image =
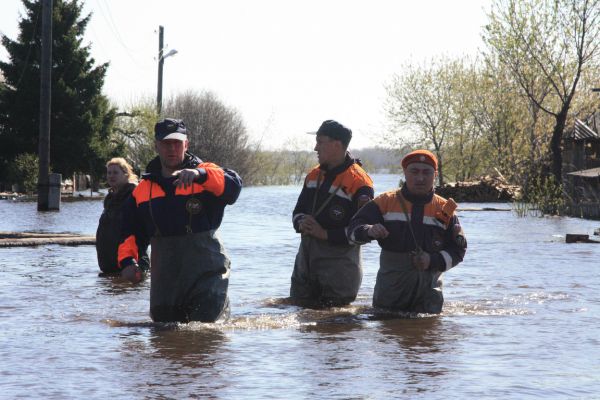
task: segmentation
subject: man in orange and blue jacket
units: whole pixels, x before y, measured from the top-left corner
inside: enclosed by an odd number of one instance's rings
[[[123,211],[122,235],[117,257],[124,277],[135,283],[141,280],[142,272],[137,264],[138,244],[151,239],[151,276],[150,313],[153,320],[163,322],[186,322],[193,321],[212,322],[226,317],[229,310],[229,302],[227,294],[230,268],[230,263],[215,232],[221,224],[225,206],[235,202],[241,190],[242,180],[236,172],[202,160],[188,151],[187,128],[182,120],[167,118],[155,124],[155,146],[158,156],[149,163],[141,181],[125,204]]]
[[[290,297],[296,304],[309,307],[336,306],[346,305],[355,300],[362,280],[362,271],[359,246],[349,243],[345,233],[350,219],[359,208],[373,198],[373,182],[361,166],[360,161],[351,157],[347,150],[352,134],[351,130],[334,120],[328,120],[323,122],[316,134],[315,150],[318,156],[319,165],[312,169],[307,176],[293,213],[293,225],[296,231],[301,234],[301,242],[296,258],[291,280]]]
[[[373,298],[373,306],[381,308],[408,312],[441,313],[443,302],[441,274],[455,266],[462,261],[466,251],[467,243],[458,219],[454,212],[457,206],[452,199],[447,200],[435,194],[434,183],[437,176],[438,161],[434,154],[426,150],[416,150],[405,156],[401,161],[406,181],[401,189],[385,192],[363,207],[351,220],[348,231],[349,240],[357,244],[363,244],[377,239],[381,248],[380,267],[377,275]]]

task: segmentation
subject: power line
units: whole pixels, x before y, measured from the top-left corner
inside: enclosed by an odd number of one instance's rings
[[[130,59],[138,68],[142,69],[145,68],[138,64],[138,61],[133,58],[131,54],[134,51],[128,47],[123,40],[119,32],[119,30],[113,18],[108,4],[103,3],[101,0],[97,0],[96,3],[101,14],[107,26],[119,44],[125,51],[125,52]],[[106,14],[105,10],[106,8]],[[108,19],[107,15],[108,13]]]

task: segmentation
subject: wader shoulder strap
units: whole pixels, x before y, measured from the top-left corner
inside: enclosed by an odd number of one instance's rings
[[[161,236],[160,230],[159,229],[155,221],[155,219],[153,215],[152,202],[152,193],[153,183],[154,182],[150,181],[150,189],[149,194],[148,205],[150,216],[154,226],[155,226],[155,231],[154,235],[157,236]]]
[[[187,234],[193,234],[192,227],[192,219],[193,215],[200,213],[200,201],[194,197],[195,192],[194,191],[193,181],[192,183],[192,193],[190,198],[186,202],[186,210],[189,216],[188,220],[188,224],[186,226],[186,230]]]
[[[321,185],[321,181],[322,171],[319,171],[318,177],[317,178],[315,194],[314,194],[312,207],[311,210],[311,215],[314,215],[319,190]]]
[[[415,245],[415,247],[417,254],[421,254],[422,250],[418,243],[415,235],[413,230],[410,216],[407,211],[407,208],[405,204],[404,199],[400,191],[400,189],[397,193],[397,197],[398,199],[403,212],[405,215],[409,229]]]
[[[311,213],[311,215],[315,218],[321,213],[326,206],[333,198],[337,193],[341,187],[343,185],[340,185],[336,188],[334,192],[329,195],[325,201],[324,201],[316,212],[315,211],[316,204],[319,191],[321,184],[320,179],[322,175],[322,171],[319,171],[319,174],[317,180],[317,185],[314,198],[313,199],[313,205]]]
[[[314,214],[313,216],[316,218],[322,211],[326,206],[333,198],[341,187],[341,186],[342,185],[338,186],[334,192],[330,194],[330,195]]]

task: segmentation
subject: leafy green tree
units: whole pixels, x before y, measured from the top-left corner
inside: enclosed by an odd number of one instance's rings
[[[450,170],[458,178],[464,178],[473,175],[478,166],[478,160],[475,156],[478,150],[480,132],[474,122],[469,108],[473,102],[472,86],[473,76],[477,73],[474,62],[471,66],[462,60],[442,58],[437,58],[423,66],[407,65],[401,74],[395,75],[387,86],[387,96],[385,108],[393,129],[388,137],[388,142],[396,147],[402,146],[430,148],[438,157],[439,184],[443,185],[447,175],[446,160]]]
[[[31,168],[31,165],[38,165],[38,154],[19,154],[15,159],[8,167],[8,178],[19,187],[18,191],[21,192],[31,193],[36,192],[38,175],[36,168]]]
[[[115,113],[108,100],[101,92],[108,64],[94,65],[95,61],[90,55],[90,47],[82,44],[84,32],[91,15],[81,17],[83,4],[77,0],[53,0],[53,43],[50,160],[52,170],[68,176],[75,172],[85,172],[97,176],[103,172],[106,159],[111,156],[110,135]],[[40,67],[41,61],[41,1],[23,0],[25,14],[19,22],[19,35],[15,41],[2,34],[1,42],[8,52],[10,61],[0,63],[0,67],[5,79],[5,86],[0,92],[0,164],[12,162],[19,153],[37,154],[39,134]]]
[[[116,149],[120,149],[119,156],[123,157],[130,162],[136,172],[140,173],[144,171],[146,166],[150,160],[156,156],[154,140],[154,126],[159,118],[156,111],[155,99],[147,98],[142,98],[123,108],[127,111],[117,113],[113,129],[112,145]]]
[[[433,60],[428,65],[420,67],[408,64],[400,74],[394,76],[391,83],[386,87],[388,98],[385,106],[388,117],[395,126],[395,131],[392,136],[396,141],[396,147],[406,143],[407,138],[398,133],[405,129],[412,131],[409,137],[415,140],[411,144],[415,147],[431,147],[438,157],[439,179],[441,186],[444,180],[444,163],[442,153],[450,128],[451,108],[450,101],[452,88],[451,71],[446,60]]]

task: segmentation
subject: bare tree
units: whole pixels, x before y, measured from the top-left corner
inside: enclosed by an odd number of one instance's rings
[[[234,169],[243,179],[252,168],[251,161],[252,150],[250,149],[248,137],[244,122],[238,111],[225,105],[216,95],[210,92],[202,92],[188,91],[170,98],[163,106],[163,112],[165,116],[183,119],[186,124],[190,138],[190,151],[206,161],[214,162],[224,167]]]

